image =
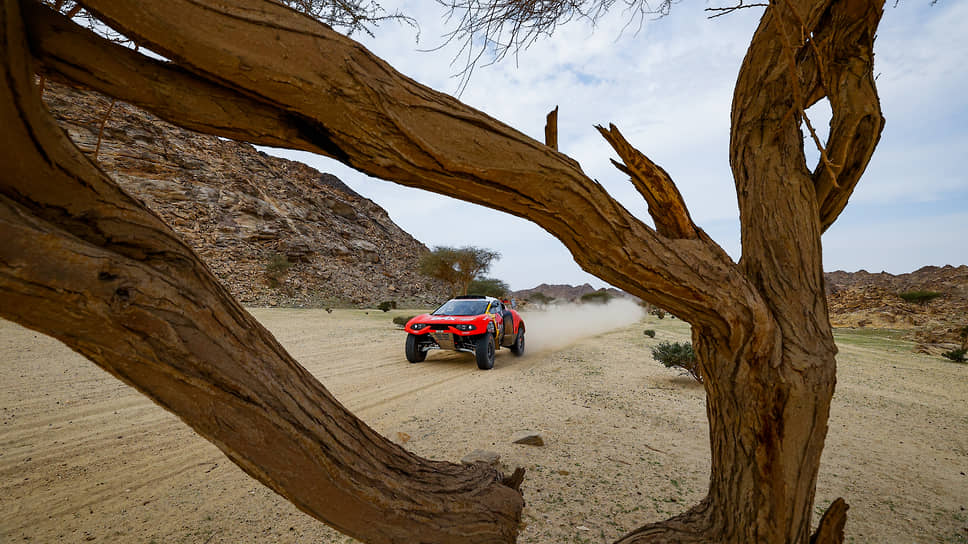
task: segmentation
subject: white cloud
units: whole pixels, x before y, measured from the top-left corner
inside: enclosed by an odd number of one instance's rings
[[[587,175],[600,181],[630,211],[647,220],[645,205],[624,176],[608,163],[614,154],[592,126],[614,122],[631,142],[668,171],[676,179],[695,219],[735,257],[739,257],[736,198],[728,163],[729,116],[733,85],[760,11],[748,10],[710,21],[697,5],[677,4],[669,17],[648,22],[640,32],[622,31],[625,21],[620,9],[606,16],[595,30],[575,21],[516,56],[496,65],[478,68],[461,99],[535,138],[542,139],[545,114],[558,104],[560,149],[580,162]],[[968,76],[962,63],[968,48],[968,2],[943,1],[932,7],[927,1],[907,0],[895,8],[888,7],[876,41],[876,72],[887,125],[879,147],[847,213],[851,225],[832,228],[824,238],[827,268],[859,268],[883,262],[900,269],[940,263],[942,245],[953,264],[968,262],[968,246],[937,231],[951,227],[947,220],[906,219],[902,202],[968,204],[968,187],[960,160],[968,148]],[[505,255],[492,272],[519,289],[539,283],[577,283],[591,277],[580,270],[563,246],[539,228],[517,218],[447,198],[370,179],[324,158],[308,161],[321,170],[333,172],[353,188],[384,207],[399,225],[428,245],[480,245],[499,250]],[[451,64],[457,44],[423,54],[415,49],[436,47],[447,28],[441,22],[442,8],[434,2],[413,2],[384,6],[411,14],[421,22],[422,36],[419,47],[410,28],[389,24],[363,43],[403,73],[441,91],[455,93],[459,81],[451,77],[461,66]],[[911,251],[899,261],[897,248],[913,247],[906,240],[946,239],[934,252]],[[874,243],[875,232],[895,232],[893,225],[905,225],[892,239]],[[856,246],[857,236],[870,237],[862,249]],[[814,120],[825,125],[824,114]],[[854,227],[865,223],[879,228]]]

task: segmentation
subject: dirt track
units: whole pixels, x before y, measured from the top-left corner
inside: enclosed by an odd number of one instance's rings
[[[709,469],[702,388],[651,361],[647,348],[662,340],[688,340],[688,327],[679,321],[654,319],[589,339],[576,346],[516,358],[502,349],[491,372],[478,371],[470,355],[433,353],[424,364],[408,365],[403,356],[403,335],[390,325],[390,314],[363,311],[255,310],[255,315],[348,407],[389,438],[410,437],[405,446],[421,455],[455,461],[474,448],[499,452],[506,466],[527,466],[525,526],[520,543],[608,542],[636,526],[680,512],[702,497]],[[307,517],[250,478],[177,419],[56,342],[0,320],[0,543],[15,542],[353,542]],[[968,366],[910,353],[910,345],[878,332],[841,332],[839,381],[817,495],[819,509],[841,495],[849,502],[848,542],[968,542]],[[521,430],[541,430],[547,444],[540,448],[509,443],[511,436]],[[646,327],[658,330],[655,340],[642,335]]]

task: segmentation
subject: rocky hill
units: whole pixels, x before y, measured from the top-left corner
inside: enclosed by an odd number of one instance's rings
[[[168,222],[196,251],[235,296],[245,304],[318,306],[341,305],[372,305],[383,301],[427,305],[446,297],[446,290],[440,283],[415,273],[418,258],[427,248],[396,225],[380,206],[354,192],[333,175],[321,173],[301,163],[269,156],[248,145],[188,131],[162,121],[143,110],[93,94],[50,83],[44,95],[48,107],[74,142],[125,188]]]
[[[907,274],[894,275],[884,272],[872,273],[862,270],[855,272],[834,271],[825,274],[827,296],[831,322],[836,327],[867,327],[908,331],[910,338],[923,344],[924,349],[938,350],[949,349],[960,342],[959,335],[962,329],[968,325],[968,265],[955,266],[948,265],[943,267],[927,266]],[[534,288],[518,291],[512,294],[518,299],[525,300],[539,292],[558,301],[577,301],[582,295],[596,291],[589,283],[579,286],[542,284]],[[910,302],[899,295],[918,291],[938,293],[936,297],[923,302]],[[607,289],[614,296],[630,296],[616,289]]]
[[[575,286],[564,284],[555,284],[551,285],[542,283],[535,288],[516,291],[512,293],[512,296],[520,300],[527,300],[538,292],[558,302],[576,302],[584,295],[598,291],[587,283],[580,286]],[[631,295],[615,288],[607,288],[604,290],[614,297],[620,297],[631,298]]]
[[[893,275],[885,272],[871,273],[864,270],[851,273],[840,271],[826,273],[827,297],[832,322],[835,326],[852,327],[870,327],[908,330],[920,342],[926,344],[957,344],[959,330],[968,325],[968,265],[955,266],[947,265],[942,267],[926,266],[908,274]],[[918,291],[938,293],[937,297],[923,302],[909,302],[899,295]]]

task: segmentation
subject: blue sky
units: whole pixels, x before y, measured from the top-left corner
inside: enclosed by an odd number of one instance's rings
[[[729,109],[735,77],[761,11],[754,8],[709,21],[701,3],[681,2],[664,18],[647,22],[640,31],[624,30],[626,18],[619,7],[593,27],[581,21],[569,23],[514,57],[476,70],[460,99],[542,141],[545,113],[559,105],[559,149],[579,161],[587,175],[599,181],[634,214],[648,220],[645,204],[624,175],[608,163],[614,155],[592,126],[614,122],[632,143],[670,173],[683,194],[694,219],[736,259],[740,256],[738,209],[728,164]],[[840,219],[824,236],[825,270],[909,272],[923,265],[968,264],[968,177],[962,164],[968,156],[968,2],[953,0],[904,0],[896,7],[889,1],[875,43],[875,70],[886,126],[874,158]],[[270,150],[335,174],[355,190],[384,207],[395,222],[427,245],[476,245],[498,250],[503,255],[490,272],[519,290],[543,283],[605,283],[579,269],[561,243],[528,221],[467,203],[367,177],[328,159],[298,152]],[[401,72],[442,92],[457,93],[455,46],[422,53],[443,43],[443,9],[434,2],[383,2],[388,11],[396,8],[415,17],[421,25],[420,42],[411,28],[388,22],[373,37],[353,36]],[[821,106],[810,112],[815,127],[826,127],[830,113]]]

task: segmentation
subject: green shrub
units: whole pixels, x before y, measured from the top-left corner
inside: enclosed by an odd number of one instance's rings
[[[395,301],[384,301],[379,304],[377,308],[384,312],[388,312],[391,309],[396,309],[397,305]]]
[[[943,293],[931,291],[917,290],[915,291],[911,291],[898,293],[898,296],[907,302],[923,304],[942,295]]]
[[[690,342],[678,343],[662,342],[651,350],[653,358],[668,368],[677,368],[692,376],[696,380],[701,383],[702,379],[695,353]]]
[[[547,295],[541,292],[535,292],[530,295],[526,300],[541,305],[546,305],[550,303],[556,299]]]
[[[966,354],[968,354],[968,349],[961,348],[942,353],[942,356],[953,361],[958,362],[966,362]]]
[[[606,304],[614,297],[612,295],[603,289],[594,292],[581,295],[580,300],[581,303]]]
[[[656,334],[656,331],[651,329],[648,329],[644,331],[644,335],[645,335],[651,338],[654,338]]]
[[[412,316],[397,316],[392,319],[392,322],[402,328],[406,325],[407,322],[415,316],[411,315]]]

